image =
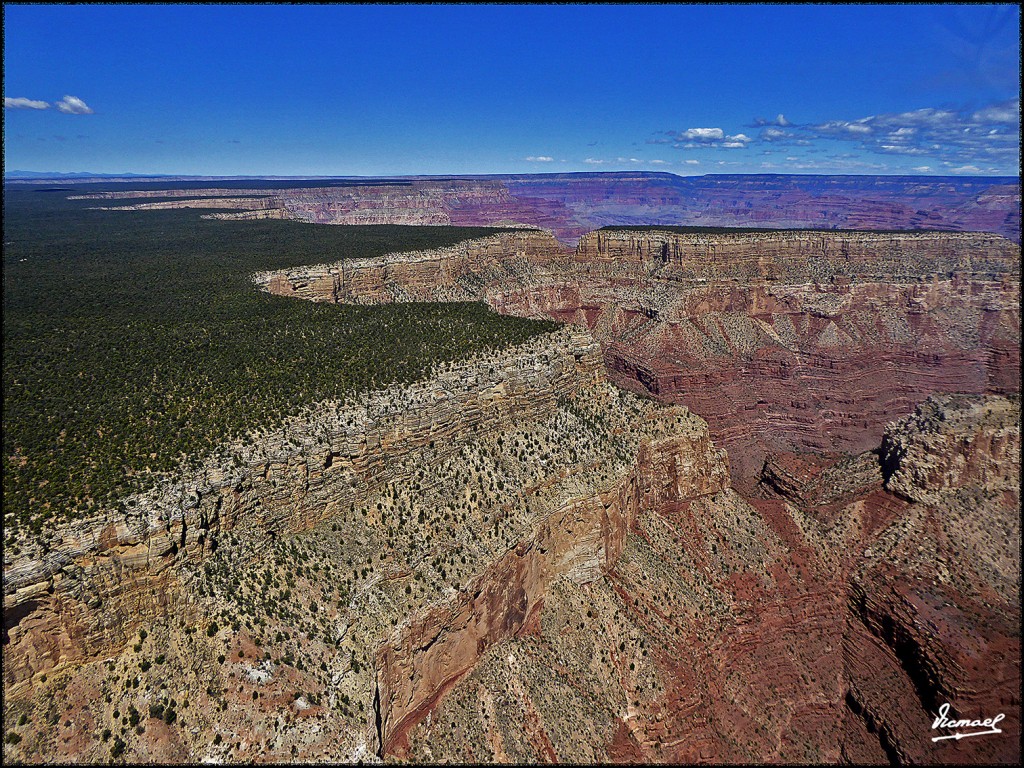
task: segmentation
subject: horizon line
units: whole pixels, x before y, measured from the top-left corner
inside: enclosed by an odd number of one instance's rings
[[[3,172],[4,181],[43,181],[58,180],[69,181],[91,179],[143,179],[222,180],[265,179],[290,180],[375,179],[446,179],[548,176],[554,177],[575,176],[606,176],[667,175],[682,179],[721,176],[771,177],[790,176],[846,177],[882,177],[922,179],[933,178],[969,179],[974,178],[1007,178],[1020,179],[1020,173],[980,173],[976,174],[934,173],[901,173],[751,172],[681,174],[665,170],[629,170],[497,173],[408,174],[208,174],[81,171],[58,172],[53,171],[16,170]]]

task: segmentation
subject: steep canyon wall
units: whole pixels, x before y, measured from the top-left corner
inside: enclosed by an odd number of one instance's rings
[[[1007,393],[1019,391],[1020,339],[1019,247],[998,236],[978,233],[798,232],[679,233],[667,231],[601,231],[585,235],[572,255],[546,233],[526,232],[467,242],[443,251],[361,260],[262,274],[255,281],[270,292],[329,302],[380,303],[415,300],[483,300],[502,313],[585,323],[602,343],[606,365],[616,383],[668,402],[681,402],[708,419],[715,437],[733,456],[734,479],[746,488],[771,450],[858,452],[877,446],[884,424],[908,411],[932,392]]]
[[[518,350],[512,357],[481,361],[445,372],[423,386],[380,393],[355,406],[324,403],[279,431],[225,449],[196,472],[165,483],[152,492],[126,498],[121,505],[96,518],[69,523],[39,539],[24,542],[24,553],[4,568],[5,682],[15,684],[65,661],[87,658],[129,636],[141,621],[182,602],[177,591],[176,568],[186,562],[202,562],[226,532],[240,530],[255,547],[273,537],[306,530],[388,482],[401,482],[399,458],[423,450],[434,460],[442,460],[479,429],[493,431],[512,418],[530,419],[552,407],[556,399],[602,380],[598,346],[586,335],[570,329],[553,338]]]
[[[726,456],[712,445],[704,423],[681,408],[660,408],[612,388],[604,379],[599,346],[586,331],[571,327],[509,351],[447,367],[420,385],[376,393],[353,404],[321,403],[281,428],[226,448],[197,471],[176,477],[96,518],[65,524],[5,564],[5,721],[24,732],[23,758],[103,760],[112,746],[98,736],[105,726],[136,758],[176,760],[221,759],[288,759],[296,754],[353,760],[399,749],[407,733],[488,648],[521,631],[556,581],[590,582],[617,560],[632,521],[645,503],[709,492],[728,483]],[[188,708],[189,729],[147,721],[144,728],[125,729],[118,712],[156,707],[166,686]],[[65,728],[50,728],[54,706],[67,711]],[[267,601],[270,585],[278,585],[277,601]],[[309,717],[320,724],[312,731],[302,725]]]
[[[253,282],[271,293],[322,302],[484,300],[500,312],[573,321],[571,325],[514,349],[444,367],[419,385],[311,407],[282,427],[226,447],[195,472],[177,475],[93,519],[68,523],[4,561],[5,727],[24,736],[13,756],[28,760],[106,760],[117,742],[130,760],[355,760],[745,762],[1013,762],[1019,758],[1019,399],[967,394],[929,400],[909,419],[884,427],[931,392],[1008,393],[1019,391],[1019,247],[997,236],[965,233],[760,233],[596,232],[571,251],[549,233],[523,230],[430,251],[262,273]],[[1007,713],[1006,738],[932,743],[930,721],[942,701],[965,715]],[[820,453],[879,448],[836,461]],[[665,401],[661,405],[610,385],[609,380]]]

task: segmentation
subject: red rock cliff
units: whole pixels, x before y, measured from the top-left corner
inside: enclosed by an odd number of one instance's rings
[[[548,235],[527,232],[473,241],[442,251],[349,262],[258,275],[257,282],[272,292],[324,301],[373,303],[409,300],[485,300],[500,312],[586,323],[603,346],[606,366],[616,384],[690,407],[707,418],[717,439],[733,456],[734,480],[749,488],[768,451],[786,450],[858,452],[877,446],[883,425],[935,392],[1006,393],[1019,391],[1020,335],[1020,247],[998,236],[978,233],[805,231],[709,234],[650,231],[598,231],[584,236],[571,257]]]

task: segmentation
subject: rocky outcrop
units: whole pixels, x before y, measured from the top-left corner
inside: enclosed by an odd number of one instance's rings
[[[264,220],[268,219],[285,220],[290,218],[287,211],[282,208],[270,208],[266,209],[247,210],[224,213],[203,214],[200,218],[219,220]]]
[[[204,759],[292,759],[297,754],[338,761],[401,753],[406,734],[492,646],[527,629],[552,587],[596,580],[620,557],[633,522],[644,508],[723,489],[729,475],[724,455],[712,446],[704,423],[681,408],[661,408],[615,389],[604,381],[599,345],[580,327],[569,327],[516,349],[445,368],[418,386],[375,393],[354,404],[323,403],[275,430],[211,456],[199,471],[174,478],[94,520],[68,524],[5,566],[5,723],[25,738],[18,758],[95,761],[124,748],[133,760],[152,754],[174,762]],[[71,729],[86,728],[76,739],[50,727],[55,705]],[[145,719],[144,712],[164,712],[179,706],[174,724]],[[144,729],[127,721],[132,710],[142,714]],[[113,742],[100,737],[104,728],[118,734]]]
[[[375,258],[349,259],[330,264],[306,266],[283,270],[256,273],[253,279],[257,286],[273,294],[331,303],[379,304],[407,301],[474,301],[501,290],[533,281],[537,269],[553,263],[570,252],[548,233],[529,230],[520,232],[504,232],[488,237],[464,241],[448,248],[393,254]]]
[[[1017,399],[950,396],[928,399],[913,415],[888,426],[881,451],[887,487],[916,503],[861,550],[851,569],[848,596],[848,629],[843,648],[849,682],[847,754],[854,759],[864,754],[865,731],[876,737],[887,755],[902,762],[954,763],[1017,762],[1020,756],[1019,730],[1020,629],[1020,407]],[[981,719],[1005,714],[1004,735],[936,741],[932,738],[979,730],[934,728],[935,717],[945,704],[953,714],[948,719]]]
[[[626,545],[627,534],[647,510],[725,491],[728,485],[728,472],[723,453],[714,448],[705,431],[686,436],[675,436],[642,445],[634,469],[610,488],[577,500],[545,518],[531,536],[487,568],[455,602],[417,615],[409,625],[382,646],[377,656],[377,682],[381,716],[381,754],[403,754],[408,750],[407,735],[466,673],[470,672],[490,648],[527,630],[531,619],[535,620],[556,581],[565,578],[577,584],[590,584],[614,567]]]
[[[276,209],[275,200],[270,197],[212,197],[210,198],[188,198],[177,200],[143,203],[111,207],[98,207],[97,210],[127,210],[136,211],[193,208],[222,208],[261,211]]]
[[[224,533],[239,530],[254,546],[276,537],[308,529],[388,482],[398,482],[397,461],[411,452],[425,450],[437,461],[460,449],[462,440],[482,429],[495,430],[514,419],[528,419],[551,408],[557,398],[592,385],[602,377],[598,345],[577,329],[567,329],[508,355],[454,367],[419,387],[381,392],[355,405],[326,404],[315,407],[280,430],[225,449],[220,455],[210,457],[199,471],[167,481],[151,492],[126,498],[118,508],[91,519],[69,523],[37,540],[24,542],[24,553],[4,565],[4,679],[12,685],[61,663],[90,658],[124,642],[141,623],[172,610],[185,610],[178,587],[178,571],[185,562],[195,566],[222,544]]]
[[[539,759],[902,761],[943,762],[953,750],[964,761],[1015,760],[1013,740],[948,746],[929,737],[933,714],[946,701],[958,712],[1012,712],[1019,617],[1012,590],[1020,562],[1004,544],[1020,539],[1010,520],[1019,505],[1019,412],[1012,401],[961,396],[924,405],[912,420],[888,427],[881,451],[835,467],[831,452],[875,447],[892,412],[937,389],[983,392],[1020,389],[1013,354],[1019,355],[1019,249],[1001,238],[961,233],[746,233],[600,232],[584,237],[572,258],[518,259],[507,273],[460,255],[456,282],[435,265],[426,270],[441,295],[457,282],[461,298],[483,298],[503,312],[575,320],[593,328],[615,380],[703,409],[728,445],[741,448],[762,419],[776,434],[767,460],[757,459],[764,498],[745,502],[720,496],[696,518],[693,503],[645,505],[619,558],[578,587],[544,582],[545,560],[528,547],[499,562],[497,581],[510,588],[425,617],[384,649],[378,669],[400,670],[379,678],[384,750],[422,760]],[[424,293],[415,272],[367,261],[352,272],[366,270],[379,292],[322,290],[321,299],[391,301]],[[561,636],[586,611],[584,627],[629,615],[631,642],[643,641],[651,666],[621,660],[622,648],[585,635]],[[740,519],[758,537],[762,550],[734,541],[708,546]],[[574,737],[564,730],[572,712],[597,706],[589,732]],[[997,525],[994,538],[967,520],[972,503]],[[682,616],[717,617],[709,634],[672,614],[684,605]],[[513,711],[527,713],[526,740],[512,734]],[[303,278],[279,277],[277,292],[299,292]],[[658,607],[664,584],[688,598]],[[844,410],[818,412],[813,406],[828,399],[842,402]],[[609,697],[625,699],[624,715],[608,708]],[[764,668],[735,681],[726,670]],[[986,637],[980,663],[972,640]],[[560,670],[553,695],[547,669]],[[769,712],[758,706],[763,700],[784,704]],[[441,627],[465,627],[450,638]],[[666,571],[649,564],[678,562]]]
[[[726,490],[678,504],[647,504],[634,522],[619,561],[586,585],[563,581],[549,588],[537,616],[523,630],[490,647],[476,667],[457,682],[408,735],[410,757],[419,761],[755,762],[814,763],[1014,763],[1019,757],[1019,702],[1014,691],[1019,679],[1019,568],[1016,484],[989,495],[970,479],[932,505],[916,504],[887,492],[877,452],[835,463],[808,455],[773,456],[765,496],[744,501]],[[931,728],[939,707],[948,701],[959,718],[1006,716],[1003,733],[979,739],[931,741],[951,731]],[[961,398],[939,404],[952,434],[972,434],[972,411],[1010,414],[1001,426],[1013,431],[1015,405],[999,398]],[[967,493],[978,525],[969,524],[961,498]],[[957,454],[966,443],[950,441],[948,451]]]
[[[913,415],[886,427],[882,447],[882,461],[888,473],[887,488],[917,502],[936,503],[947,492],[974,486],[994,495],[1019,485],[1021,449],[1020,442],[1019,401],[1000,398],[981,399],[968,397],[946,396],[941,398],[930,398],[919,406]]]
[[[581,240],[577,258],[591,264],[633,263],[649,277],[640,302],[620,304],[614,317],[593,307],[595,333],[604,341],[607,364],[621,384],[639,386],[663,399],[683,403],[708,417],[715,435],[734,458],[737,480],[754,475],[766,453],[780,450],[863,451],[877,444],[882,426],[933,392],[1000,393],[1019,391],[1019,248],[1001,238],[965,234],[821,233],[694,235],[616,232],[592,234]],[[886,387],[873,385],[882,376]]]

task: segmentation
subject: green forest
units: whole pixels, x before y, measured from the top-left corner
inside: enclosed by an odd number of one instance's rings
[[[202,219],[199,209],[123,212],[88,210],[103,201],[67,199],[67,193],[13,185],[4,190],[3,307],[3,483],[6,544],[26,525],[35,533],[56,522],[76,517],[154,483],[159,475],[190,464],[227,439],[273,424],[308,403],[422,378],[435,363],[514,344],[557,327],[552,323],[499,316],[483,304],[405,304],[376,307],[322,305],[264,294],[249,281],[253,271],[443,246],[500,231],[493,228],[317,225],[291,221],[226,221]],[[75,194],[137,187],[109,184],[75,184]]]

